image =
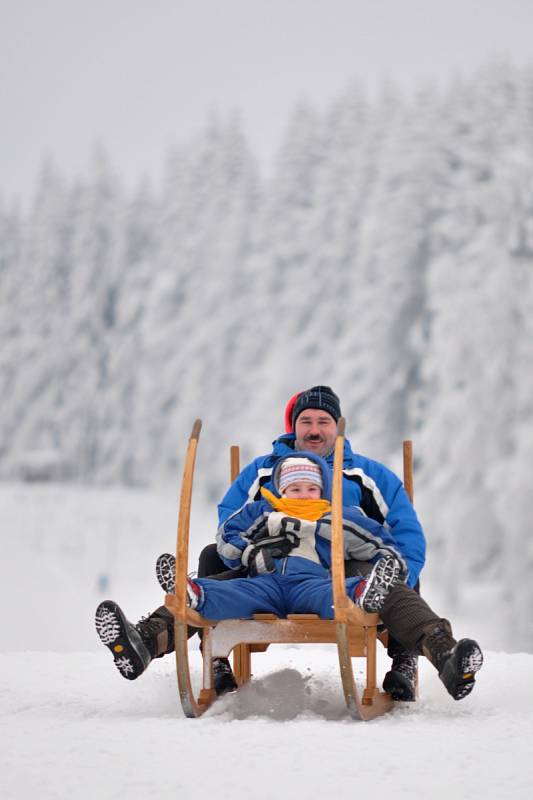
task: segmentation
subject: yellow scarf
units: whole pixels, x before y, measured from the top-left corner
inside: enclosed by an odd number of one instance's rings
[[[321,499],[317,500],[305,500],[285,498],[286,497],[278,498],[266,488],[261,488],[261,493],[266,500],[277,510],[285,513],[293,517],[305,519],[311,521],[316,521],[325,514],[331,511],[331,505],[329,501]]]

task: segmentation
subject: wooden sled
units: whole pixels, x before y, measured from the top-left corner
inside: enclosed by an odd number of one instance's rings
[[[185,715],[192,718],[200,716],[216,698],[213,681],[212,660],[219,657],[228,657],[233,652],[234,672],[239,688],[251,679],[251,653],[265,651],[272,643],[332,643],[337,645],[340,672],[347,708],[354,719],[368,720],[388,712],[394,705],[392,698],[378,688],[376,677],[376,644],[378,638],[386,645],[386,634],[378,633],[379,618],[377,614],[366,614],[346,596],[342,520],[342,472],[345,420],[340,418],[335,446],[332,497],[332,573],[335,616],[333,620],[324,620],[313,614],[289,615],[284,619],[268,614],[256,614],[252,620],[237,619],[218,621],[208,620],[186,606],[186,588],[191,500],[196,453],[202,422],[196,419],[190,437],[184,466],[178,519],[175,594],[165,596],[165,604],[175,617],[175,647],[179,695]],[[190,679],[187,630],[188,624],[203,629],[203,681],[199,695],[195,698]],[[355,682],[352,664],[352,657],[366,657],[366,684],[360,696]],[[404,484],[412,500],[412,457],[411,442],[404,442]],[[234,480],[239,470],[238,448],[231,447],[231,473]]]

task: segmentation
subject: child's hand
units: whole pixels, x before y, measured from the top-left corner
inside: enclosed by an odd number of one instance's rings
[[[260,548],[250,544],[242,553],[242,562],[243,566],[247,567],[249,576],[254,577],[258,575],[268,574],[275,571],[275,564],[270,550],[266,548]]]

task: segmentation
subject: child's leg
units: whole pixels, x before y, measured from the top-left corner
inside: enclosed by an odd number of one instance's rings
[[[332,582],[329,574],[319,567],[323,575],[319,574],[315,565],[302,565],[301,560],[292,574],[283,576],[289,595],[290,610],[294,613],[316,613],[325,620],[334,618]],[[347,596],[368,612],[379,612],[389,593],[399,579],[400,564],[393,556],[381,558],[372,568],[367,577],[356,576],[345,579],[345,587]]]
[[[282,617],[286,613],[283,595],[276,579],[276,575],[269,574],[252,578],[239,578],[228,581],[222,581],[206,578],[194,579],[193,583],[201,588],[201,600],[195,609],[206,618],[215,620],[239,618],[249,619],[256,613],[272,613]]]
[[[310,576],[301,577],[291,576],[284,585],[286,593],[288,613],[316,613],[323,619],[334,619],[332,582],[330,577]],[[346,578],[346,593],[352,600],[355,595],[355,590],[362,578]]]

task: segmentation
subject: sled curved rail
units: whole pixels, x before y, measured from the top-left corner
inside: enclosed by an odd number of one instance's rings
[[[191,505],[195,461],[202,424],[198,418],[194,423],[188,444],[183,470],[177,530],[175,588],[175,595],[167,595],[166,604],[174,615],[175,649],[178,689],[183,709],[187,717],[199,717],[214,699],[214,687],[201,690],[199,698],[195,699],[190,676],[187,627],[188,617],[194,614],[186,605],[186,581],[188,570],[188,553]],[[207,623],[197,614],[198,619],[193,623],[200,627]]]
[[[332,574],[335,615],[333,620],[324,620],[313,614],[290,614],[283,620],[271,614],[256,614],[252,620],[223,620],[218,622],[206,619],[186,606],[186,586],[191,502],[196,455],[202,423],[197,419],[193,426],[184,463],[177,530],[175,594],[165,597],[165,604],[175,617],[175,647],[178,689],[183,710],[187,717],[194,718],[203,714],[215,698],[211,660],[233,654],[235,675],[239,687],[251,679],[251,653],[265,651],[272,643],[336,643],[342,684],[349,714],[355,719],[368,720],[386,713],[395,705],[391,697],[378,689],[376,681],[376,646],[378,635],[379,616],[359,609],[346,595],[342,519],[342,473],[345,421],[341,417],[335,444],[332,501]],[[190,676],[187,625],[203,629],[203,683],[198,698],[194,694]],[[366,686],[361,697],[354,678],[352,662],[354,656],[366,657]],[[412,500],[412,458],[411,441],[404,443],[404,484]],[[231,480],[239,473],[239,452],[237,447],[231,447]]]
[[[356,607],[346,594],[345,581],[344,550],[342,515],[343,505],[342,474],[345,428],[345,420],[341,417],[339,421],[334,453],[332,497],[332,574],[336,642],[342,685],[348,710],[351,716],[357,719],[369,720],[388,711],[394,706],[391,696],[379,690],[376,681],[376,645],[379,616],[375,614],[369,614]],[[364,643],[364,654],[367,660],[367,684],[361,699],[354,678],[349,633],[349,625],[361,626]]]

